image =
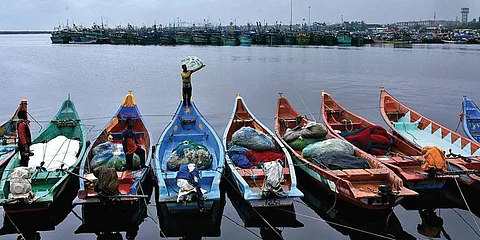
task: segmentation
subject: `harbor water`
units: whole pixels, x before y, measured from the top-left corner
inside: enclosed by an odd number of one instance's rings
[[[69,94],[89,131],[89,140],[97,135],[117,110],[125,94],[131,90],[154,138],[158,139],[170,120],[181,98],[180,60],[186,56],[199,56],[207,66],[192,75],[193,101],[221,137],[231,114],[236,93],[241,93],[249,108],[265,125],[273,130],[274,116],[278,93],[282,92],[299,112],[320,121],[320,93],[323,88],[343,106],[381,126],[387,127],[380,115],[379,106],[380,85],[410,108],[451,129],[457,129],[463,94],[480,103],[480,45],[449,44],[437,45],[381,45],[358,47],[315,47],[285,46],[277,47],[257,46],[239,47],[217,46],[154,46],[104,45],[55,45],[50,43],[49,35],[0,35],[0,85],[2,89],[0,100],[0,121],[4,121],[11,116],[22,98],[27,97],[29,112],[41,125],[46,126]],[[455,183],[451,184],[450,189],[432,197],[424,203],[410,198],[404,206],[396,206],[393,212],[377,218],[374,213],[359,213],[348,205],[303,181],[300,173],[299,184],[306,197],[295,202],[296,218],[301,226],[278,228],[279,234],[286,239],[428,239],[428,227],[441,239],[480,239],[480,209],[467,209]],[[221,223],[219,239],[274,239],[279,236],[274,232],[255,227],[245,229],[228,193]],[[60,221],[54,231],[40,231],[41,239],[96,239],[96,234],[74,234],[82,222],[71,213]],[[148,217],[139,227],[138,239],[159,239],[160,232],[153,200],[148,209]],[[462,189],[467,202],[478,203],[477,193]],[[41,128],[32,120],[32,133],[35,137]],[[17,239],[18,234],[0,236],[0,239]],[[6,217],[1,209],[0,225]],[[81,209],[77,207],[72,210],[81,215]],[[430,217],[425,217],[426,208]],[[463,133],[460,126],[457,131]],[[33,223],[36,219],[27,219]]]

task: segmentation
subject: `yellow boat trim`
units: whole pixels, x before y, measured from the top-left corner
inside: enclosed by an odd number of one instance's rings
[[[136,102],[134,97],[132,93],[132,90],[129,90],[127,95],[125,97],[122,103],[122,106],[125,107],[132,107],[136,105]]]

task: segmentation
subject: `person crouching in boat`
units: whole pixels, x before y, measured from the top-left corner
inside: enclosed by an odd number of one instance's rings
[[[28,167],[28,164],[30,157],[34,154],[30,152],[31,138],[31,133],[29,125],[29,121],[27,119],[27,112],[23,110],[20,110],[17,115],[18,115],[19,120],[17,124],[17,131],[19,139],[18,143],[18,147],[20,154],[21,157],[20,162],[20,166],[27,167]]]
[[[126,129],[122,132],[122,137],[123,149],[125,153],[126,162],[125,169],[126,170],[133,170],[133,153],[137,154],[140,158],[140,168],[142,168],[146,167],[145,164],[145,150],[140,147],[136,138],[135,133],[133,130],[133,119],[129,118],[126,121],[127,125]]]
[[[198,169],[195,164],[191,163],[183,164],[180,167],[176,177],[177,181],[177,185],[180,190],[177,199],[178,203],[182,197],[192,192],[196,192],[197,196],[197,204],[200,211],[202,212],[204,211],[203,194],[205,190],[201,189],[199,181],[200,180],[199,173]]]
[[[182,76],[182,88],[183,106],[185,107],[190,105],[190,102],[192,93],[191,78],[191,74],[205,67],[205,65],[203,65],[199,67],[192,70],[187,70],[187,67],[184,63],[182,66],[181,78]]]

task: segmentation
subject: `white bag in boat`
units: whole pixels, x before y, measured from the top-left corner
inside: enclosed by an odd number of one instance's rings
[[[24,199],[26,203],[32,203],[34,199],[34,194],[32,191],[32,187],[30,181],[31,175],[27,167],[16,167],[10,175],[10,190],[9,199]]]
[[[264,196],[268,196],[272,193],[273,193],[277,196],[281,197],[283,194],[283,190],[281,186],[281,185],[284,181],[283,168],[278,159],[277,161],[273,161],[264,163],[262,166],[264,173],[265,176],[262,188],[262,195]]]

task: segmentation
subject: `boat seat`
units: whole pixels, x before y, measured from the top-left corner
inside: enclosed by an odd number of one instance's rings
[[[256,178],[264,178],[264,173],[262,169],[237,169],[237,172],[243,177],[247,177],[256,176]],[[290,171],[289,168],[284,168],[283,171],[284,177],[288,176],[290,175]]]
[[[236,123],[249,123],[255,121],[253,119],[249,119],[245,120],[241,119],[234,119],[233,122]]]
[[[122,133],[109,133],[113,138],[113,140],[122,140]],[[140,139],[144,137],[145,132],[135,132],[135,137],[138,139]]]
[[[201,141],[202,141],[208,138],[208,134],[206,132],[204,133],[193,133],[195,134],[187,133],[175,133],[170,136],[171,139],[173,139],[173,142],[178,142],[186,140]]]
[[[346,170],[341,170],[347,175],[346,177],[351,180],[368,180],[374,175],[378,175],[378,173],[384,173],[381,171],[375,171],[378,170],[380,169],[344,169]],[[388,174],[388,169],[384,169],[387,170],[386,174],[387,172]],[[374,171],[370,171],[370,170],[374,170]]]

